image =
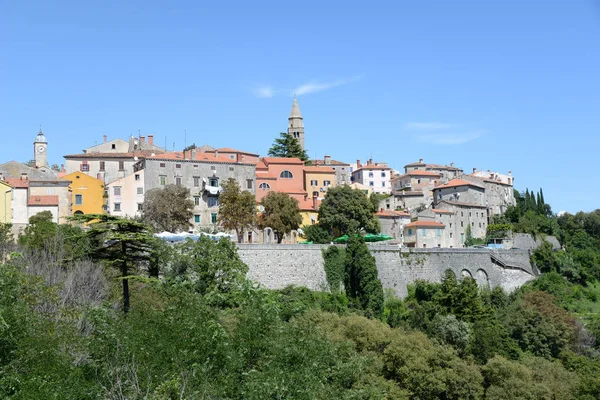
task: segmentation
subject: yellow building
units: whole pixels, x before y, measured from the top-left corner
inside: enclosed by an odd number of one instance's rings
[[[13,187],[6,182],[0,179],[0,223],[11,223],[12,213],[12,191]]]
[[[71,181],[70,188],[72,199],[72,215],[83,214],[99,214],[104,213],[104,206],[105,202],[104,193],[104,183],[100,180],[92,177],[83,172],[74,172],[64,176],[63,179]]]
[[[304,166],[304,186],[308,199],[312,199],[313,197],[317,197],[319,201],[323,199],[329,187],[336,187],[336,179],[335,170],[326,166]]]

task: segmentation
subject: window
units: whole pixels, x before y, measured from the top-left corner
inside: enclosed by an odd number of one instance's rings
[[[134,181],[138,181],[140,180],[140,176],[139,174],[135,174],[134,179],[136,180]]]
[[[164,168],[165,166],[166,168],[166,163],[160,163],[160,167]]]
[[[293,174],[289,171],[287,170],[285,170],[280,173],[280,178],[284,178],[289,179],[293,178]]]
[[[232,172],[234,171],[234,167],[229,167],[229,171]]]
[[[483,227],[482,226],[481,221],[479,224],[479,228]]]
[[[200,177],[193,177],[193,183],[194,187],[199,187],[200,185]]]
[[[111,149],[114,149],[112,150],[116,149],[116,145],[114,144],[112,144],[111,147]]]
[[[461,227],[464,227],[464,224],[462,220],[461,223]]]
[[[412,236],[412,229],[409,228],[408,231],[408,236]]]
[[[461,210],[461,217],[465,216],[464,215],[464,214]]]
[[[166,186],[166,176],[164,175],[160,175],[159,178],[159,184],[164,186],[165,184]]]
[[[214,171],[216,170],[216,166],[211,166],[211,170]]]
[[[193,168],[198,168],[198,167],[197,163],[196,165],[193,165]]]
[[[454,233],[450,232],[450,238],[453,238],[453,234]]]
[[[461,233],[461,243],[464,243],[465,240],[464,237],[465,236],[464,233]]]
[[[316,180],[311,180],[310,182],[311,186],[318,186],[318,181]]]
[[[101,171],[105,171],[105,163],[104,161],[100,161],[99,164],[99,170]]]
[[[469,217],[473,216],[472,215],[471,211],[470,213],[469,211]]]
[[[142,211],[143,209],[143,203],[137,203],[137,211]]]
[[[216,224],[218,220],[218,214],[216,213],[211,213],[211,222],[212,224]]]
[[[194,216],[194,222],[196,223],[200,223],[200,216],[201,215],[197,214],[195,215]]]
[[[235,155],[230,155],[229,158],[233,160],[235,159]]]
[[[208,197],[208,207],[215,207],[219,205],[219,198],[217,197]]]
[[[319,193],[320,192],[314,191],[312,193],[313,198],[314,197],[318,197]]]
[[[247,189],[251,190],[252,188],[253,190],[253,181],[254,180],[250,179],[245,180],[247,181]]]
[[[181,164],[176,164],[176,168],[179,169],[181,169]]]
[[[472,227],[474,227],[474,222],[472,222]]]
[[[200,198],[199,196],[195,196],[194,199],[194,204],[195,206],[199,206],[200,204]]]
[[[327,187],[331,185],[331,181],[327,180],[324,181],[324,186]]]
[[[438,228],[437,231],[437,237],[441,237],[441,229]]]
[[[137,189],[137,193],[138,195],[142,195],[144,191],[143,187],[138,187]]]
[[[78,205],[82,205],[83,203],[83,195],[79,194],[76,194],[75,197],[75,204]]]
[[[422,237],[426,237],[426,229],[422,229]]]
[[[368,177],[371,178],[374,176],[373,173],[374,172],[369,172],[369,173]]]
[[[382,187],[385,187],[386,186],[384,181],[383,183],[382,181]]]
[[[259,185],[259,189],[268,190],[270,189],[270,185],[267,183],[264,182]]]
[[[449,223],[449,227],[452,228],[452,223]]]
[[[125,167],[124,169],[124,161],[119,161],[119,171],[124,171]]]
[[[369,181],[369,186],[374,186],[374,182],[373,181]]]
[[[219,182],[218,178],[213,178],[209,179],[209,186],[214,187],[218,187],[219,183]]]
[[[113,194],[116,196],[120,196],[121,194],[121,187],[116,186],[114,187],[113,188]]]
[[[385,177],[386,175],[384,171],[381,172],[381,177]]]
[[[180,186],[182,183],[182,178],[180,177],[176,177],[175,180],[175,184]]]
[[[114,208],[113,206],[114,211],[121,211],[121,203],[114,203]]]
[[[80,169],[84,172],[88,172],[89,170],[89,165],[87,164],[81,164]]]

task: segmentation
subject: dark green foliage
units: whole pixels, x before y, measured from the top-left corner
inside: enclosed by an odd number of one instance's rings
[[[299,208],[298,201],[285,193],[271,191],[260,201],[264,209],[258,220],[258,224],[261,229],[269,227],[273,229],[274,234],[277,239],[277,243],[281,243],[284,236],[294,230],[298,229],[302,220]]]
[[[347,244],[345,260],[344,283],[346,293],[348,297],[356,307],[365,311],[366,315],[378,318],[382,316],[384,299],[382,285],[379,279],[376,263],[361,235],[351,234]]]
[[[72,217],[73,221],[89,224],[87,230],[83,232],[78,240],[87,240],[91,245],[89,256],[94,260],[100,261],[120,271],[122,284],[123,298],[123,311],[127,313],[130,306],[129,281],[128,276],[142,263],[146,263],[152,259],[154,238],[145,224],[106,214],[84,214]]]
[[[379,222],[374,215],[377,209],[369,199],[363,192],[346,185],[328,189],[325,198],[321,204],[318,217],[320,226],[334,233],[337,237],[352,231],[359,231],[363,230],[369,233],[378,233],[380,229]]]
[[[380,209],[380,204],[382,200],[384,200],[390,196],[386,194],[374,193],[374,192],[369,195],[369,199],[372,204],[373,209],[376,211]]]
[[[333,240],[333,236],[329,231],[318,224],[314,224],[312,225],[306,225],[302,227],[303,235],[306,240],[315,244],[329,244]]]
[[[4,261],[5,256],[8,255],[14,246],[14,238],[12,232],[12,224],[8,223],[0,223],[0,262]]]
[[[290,134],[281,131],[279,138],[276,138],[272,146],[269,150],[268,155],[271,157],[294,158],[298,158],[303,161],[308,161],[308,156],[305,150],[303,150],[301,146],[299,141]]]
[[[328,284],[331,292],[334,293],[339,293],[341,289],[341,285],[344,280],[345,263],[346,257],[346,250],[342,247],[333,245],[324,250],[323,251],[324,267]]]
[[[223,190],[219,196],[220,205],[219,206],[219,224],[226,230],[235,230],[239,244],[243,242],[244,232],[253,228],[256,224],[256,202],[255,197],[250,191],[242,191],[239,185],[235,179],[231,178],[221,186]]]

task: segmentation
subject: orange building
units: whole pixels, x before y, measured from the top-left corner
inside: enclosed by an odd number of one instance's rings
[[[260,202],[265,195],[271,191],[275,191],[285,193],[301,202],[305,200],[307,193],[304,187],[304,164],[299,158],[285,158],[263,157],[258,163],[256,167],[256,201]]]

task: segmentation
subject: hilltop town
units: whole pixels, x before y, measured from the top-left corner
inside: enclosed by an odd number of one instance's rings
[[[508,206],[515,205],[512,171],[504,173],[476,169],[466,171],[452,163],[444,165],[427,162],[423,159],[404,165],[402,170],[393,169],[388,163],[370,160],[339,161],[326,154],[323,158],[304,161],[298,158],[269,157],[237,149],[235,143],[225,148],[214,148],[209,145],[195,146],[179,151],[170,151],[157,145],[152,135],[112,139],[105,135],[101,143],[87,148],[80,153],[66,154],[64,165],[51,167],[48,162],[48,152],[55,154],[63,149],[54,149],[41,129],[33,141],[33,161],[27,164],[9,160],[0,166],[0,222],[12,224],[15,234],[25,228],[31,216],[43,211],[51,211],[54,222],[63,223],[72,215],[105,213],[125,217],[142,216],[145,192],[172,184],[183,186],[190,190],[194,206],[190,226],[192,231],[218,226],[219,197],[222,183],[231,178],[235,179],[241,188],[254,194],[258,204],[269,191],[283,192],[298,201],[304,227],[317,223],[319,208],[329,189],[337,186],[348,185],[369,195],[373,193],[382,195],[377,214],[383,233],[392,237],[392,243],[405,247],[426,248],[463,248],[468,237],[483,238],[493,217],[504,213]],[[295,98],[288,119],[287,134],[296,139],[303,150],[305,139],[304,120]],[[252,230],[244,233],[244,243],[270,243],[273,238],[268,228],[263,231]],[[297,230],[285,237],[285,243],[296,243],[302,239]]]

